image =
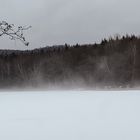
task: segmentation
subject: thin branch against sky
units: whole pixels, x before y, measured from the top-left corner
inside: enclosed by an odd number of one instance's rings
[[[27,42],[24,36],[24,32],[23,34],[24,31],[29,29],[30,28],[32,27],[30,26],[27,27],[19,26],[17,28],[13,25],[15,24],[10,24],[5,21],[1,21],[3,22],[0,22],[0,36],[4,36],[4,35],[8,36],[11,40],[19,40],[26,46],[30,45],[29,44],[29,42]]]

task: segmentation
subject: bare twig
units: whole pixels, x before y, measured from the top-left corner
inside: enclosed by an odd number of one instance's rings
[[[15,28],[14,24],[8,24],[7,22],[4,21],[0,22],[0,36],[6,35],[9,36],[10,39],[13,40],[19,40],[27,46],[29,45],[29,41],[28,43],[23,35],[23,33],[24,31],[29,29],[30,28],[32,27],[30,26],[26,27],[18,26],[18,28]]]

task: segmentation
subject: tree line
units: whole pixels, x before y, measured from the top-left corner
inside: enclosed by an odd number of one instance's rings
[[[21,51],[17,50],[0,50],[0,88],[23,87],[40,87],[42,86],[49,89],[54,87],[61,88],[90,88],[94,89],[99,88],[130,88],[134,87],[139,86],[140,82],[140,37],[133,35],[127,35],[122,37],[116,36],[115,38],[103,39],[101,43],[87,44],[79,45],[81,44],[72,45],[64,44],[66,45],[53,46],[30,50]]]

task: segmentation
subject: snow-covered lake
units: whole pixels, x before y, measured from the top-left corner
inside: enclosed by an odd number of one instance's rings
[[[61,91],[57,92],[53,91],[43,92],[38,92],[1,92],[0,95],[0,140],[140,140],[140,91],[81,91]]]

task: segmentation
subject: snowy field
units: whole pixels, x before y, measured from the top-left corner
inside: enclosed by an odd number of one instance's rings
[[[5,92],[1,92],[0,95],[0,140],[140,140],[140,91],[104,91],[96,91],[98,92],[90,91],[63,91],[55,92],[51,91],[46,92],[41,92]]]

